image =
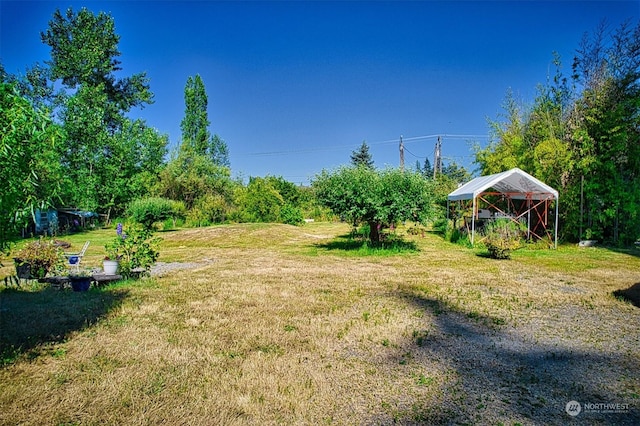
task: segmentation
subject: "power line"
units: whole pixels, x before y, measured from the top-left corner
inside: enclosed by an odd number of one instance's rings
[[[420,156],[416,155],[405,147],[404,146],[404,151],[408,153],[414,157],[420,159],[425,159],[429,157],[425,156]]]
[[[353,149],[357,148],[359,144],[346,144],[342,145],[337,145],[322,147],[298,149],[294,149],[275,151],[255,152],[247,153],[246,156],[273,156],[319,152],[334,151],[348,148]],[[488,138],[488,135],[458,134],[443,134],[424,135],[406,138],[402,137],[403,145],[407,142],[413,142],[423,140],[434,139],[440,137],[448,139],[473,139]],[[398,144],[398,138],[373,142],[366,142],[370,146],[377,145]],[[428,158],[426,157],[421,157],[411,153],[414,157],[421,158]],[[404,148],[406,152],[406,146]]]

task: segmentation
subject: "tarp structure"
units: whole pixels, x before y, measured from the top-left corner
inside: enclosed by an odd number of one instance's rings
[[[471,217],[464,217],[466,227],[469,218],[471,223],[471,241],[473,245],[476,228],[476,222],[498,218],[509,218],[517,222],[527,221],[528,237],[535,237],[542,239],[545,235],[551,239],[548,229],[548,209],[551,202],[555,201],[555,224],[553,234],[554,247],[557,247],[558,209],[558,191],[518,168],[514,168],[507,171],[491,175],[478,177],[463,185],[448,195],[448,204],[452,201],[458,202],[463,209],[471,208]]]

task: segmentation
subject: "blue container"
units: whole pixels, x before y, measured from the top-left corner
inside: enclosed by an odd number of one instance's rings
[[[70,280],[73,291],[79,292],[82,291],[86,291],[90,288],[91,277],[70,277]]]

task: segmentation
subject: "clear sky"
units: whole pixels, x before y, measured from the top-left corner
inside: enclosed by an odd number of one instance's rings
[[[405,138],[405,166],[411,167],[428,157],[432,163],[436,135],[442,135],[443,156],[473,170],[470,142],[487,143],[489,130],[486,119],[497,119],[508,88],[527,104],[534,99],[537,83],[544,83],[554,71],[551,63],[554,50],[562,56],[564,74],[570,76],[573,57],[585,32],[593,32],[603,20],[613,29],[626,20],[640,20],[640,1],[484,1],[344,2],[86,1],[0,1],[0,59],[9,73],[24,74],[26,67],[50,59],[49,47],[40,42],[40,32],[46,29],[54,10],[86,7],[96,13],[103,10],[114,16],[124,76],[147,71],[156,103],[131,113],[169,136],[172,147],[180,144],[180,123],[184,114],[184,86],[189,75],[200,74],[208,92],[211,129],[227,142],[234,177],[276,175],[297,183],[306,183],[318,172],[348,163],[351,152],[367,141],[377,167],[399,166],[399,136]]]

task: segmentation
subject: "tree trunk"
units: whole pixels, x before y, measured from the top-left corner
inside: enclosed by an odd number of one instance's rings
[[[380,238],[379,225],[381,225],[377,222],[371,221],[369,222],[368,222],[370,229],[369,238],[372,243],[376,244],[380,242]]]

